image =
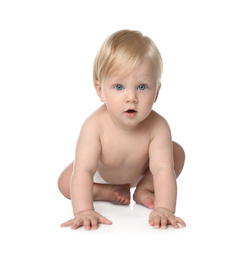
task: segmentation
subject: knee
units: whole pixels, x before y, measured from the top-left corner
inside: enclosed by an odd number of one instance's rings
[[[63,196],[64,196],[68,199],[70,199],[70,188],[68,187],[69,185],[66,181],[63,175],[61,174],[58,180],[58,187]]]
[[[185,152],[183,148],[180,144],[176,143],[174,144],[176,144],[175,151],[180,161],[184,164],[185,160]]]
[[[72,173],[73,165],[74,164],[70,164],[61,174],[59,177],[58,182],[58,187],[60,191],[66,198],[70,199],[70,182]]]
[[[185,152],[181,145],[177,144],[179,143],[173,142],[173,151],[174,163],[174,167],[177,178],[179,176],[184,166],[185,160]]]

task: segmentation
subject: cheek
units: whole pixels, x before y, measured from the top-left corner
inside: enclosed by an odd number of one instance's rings
[[[119,99],[115,96],[106,96],[105,101],[107,105],[107,108],[110,110],[114,110],[114,111],[118,110],[121,106],[121,103]]]
[[[153,103],[154,103],[155,97],[152,93],[149,97],[149,95],[143,96],[142,97],[141,101],[144,106],[148,108],[151,107],[152,107]]]

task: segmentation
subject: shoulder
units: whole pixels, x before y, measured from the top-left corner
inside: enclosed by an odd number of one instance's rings
[[[101,126],[106,116],[106,110],[104,106],[102,106],[100,107],[89,116],[84,122],[82,126],[83,127],[94,127]]]
[[[88,133],[91,135],[99,135],[102,129],[104,124],[103,123],[105,119],[106,115],[106,109],[103,107],[105,106],[102,106],[99,108],[94,112],[84,121],[82,125],[80,134],[84,133]]]
[[[152,110],[151,114],[149,115],[150,125],[149,123],[151,130],[150,128],[151,135],[151,139],[152,139],[156,136],[165,136],[170,137],[171,135],[171,131],[168,123],[166,119],[162,116],[156,112]]]

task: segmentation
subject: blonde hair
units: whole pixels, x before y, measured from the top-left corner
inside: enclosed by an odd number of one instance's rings
[[[94,84],[97,80],[100,82],[104,80],[107,77],[119,70],[122,76],[126,75],[134,70],[135,67],[145,58],[149,58],[153,63],[155,67],[156,73],[156,78],[159,83],[162,75],[163,65],[161,55],[157,47],[153,41],[149,37],[145,36],[139,31],[122,30],[114,33],[106,39],[100,48],[95,58],[93,72],[93,76]]]

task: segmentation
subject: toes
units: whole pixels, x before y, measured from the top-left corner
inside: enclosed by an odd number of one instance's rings
[[[124,206],[125,205],[129,205],[130,203],[129,199],[124,198],[126,199],[123,201]]]
[[[113,192],[114,197],[112,201],[113,202],[118,204],[129,205],[130,203],[129,199],[126,198],[122,196],[119,192],[115,191],[116,192]]]
[[[120,197],[120,196],[119,192],[116,191],[112,193],[113,197],[113,200],[117,202],[119,201]]]
[[[151,199],[147,199],[145,203],[145,206],[151,209],[155,208],[154,207],[154,201]]]

